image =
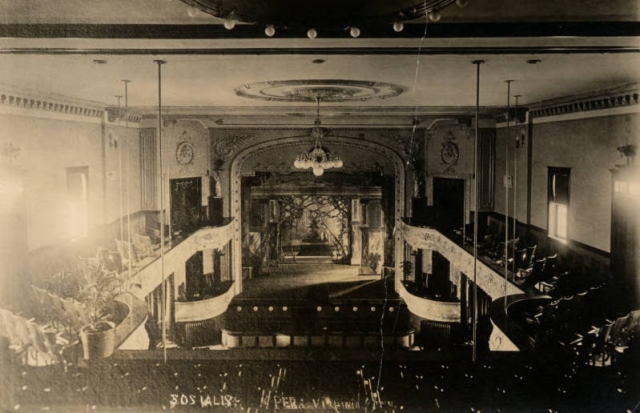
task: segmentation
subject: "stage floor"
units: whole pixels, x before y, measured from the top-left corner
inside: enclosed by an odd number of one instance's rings
[[[307,262],[303,260],[297,263],[291,263],[281,264],[277,267],[272,267],[270,274],[243,280],[243,292],[233,300],[257,299],[312,300],[318,302],[337,300],[362,299],[394,299],[398,297],[393,288],[393,279],[382,280],[381,275],[358,275],[359,267],[353,266],[322,262]]]

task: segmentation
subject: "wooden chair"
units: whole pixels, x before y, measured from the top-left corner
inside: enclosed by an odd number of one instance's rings
[[[519,249],[515,251],[515,255],[514,258],[515,262],[515,266],[517,270],[524,269],[528,268],[527,256],[527,252],[526,248],[522,248],[524,249]]]
[[[535,258],[535,254],[537,247],[537,245],[532,245],[534,246],[530,246],[526,247],[526,257],[527,265],[526,263],[527,268],[531,267],[533,264]]]
[[[532,266],[526,272],[525,279],[529,282],[535,285],[539,282],[542,281],[544,270],[546,263],[546,257],[539,260],[535,260]]]
[[[143,258],[153,256],[155,255],[154,251],[155,249],[150,237],[135,233],[132,236],[132,241],[137,253],[138,253],[139,258]]]
[[[129,267],[130,262],[131,266],[135,266],[139,260],[136,253],[134,245],[122,240],[116,239],[117,250],[121,258],[123,270]]]
[[[542,281],[547,281],[556,276],[558,271],[557,258],[559,257],[555,254],[550,256],[546,257],[546,262],[542,273],[542,277],[543,277]]]

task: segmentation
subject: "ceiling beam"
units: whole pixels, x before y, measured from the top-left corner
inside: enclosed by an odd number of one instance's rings
[[[615,21],[617,22],[573,22],[475,23],[406,24],[404,30],[399,33],[394,32],[391,25],[368,27],[361,27],[362,38],[447,38],[510,37],[555,37],[559,36],[596,37],[617,37],[640,36],[640,22]],[[2,24],[0,28],[0,37],[19,38],[97,38],[120,39],[266,39],[263,25],[238,25],[232,30],[226,30],[222,25],[212,24],[169,25],[165,24]],[[333,29],[320,32],[318,38],[339,38],[350,39],[348,30]],[[295,30],[279,29],[276,38],[306,38],[306,30]]]

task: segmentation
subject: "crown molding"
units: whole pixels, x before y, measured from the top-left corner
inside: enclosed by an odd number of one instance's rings
[[[89,101],[68,97],[63,95],[49,94],[23,89],[8,85],[0,85],[0,107],[3,113],[9,114],[55,118],[74,119],[79,120],[101,122],[105,112],[104,106],[96,102]]]
[[[139,124],[142,120],[142,116],[134,113],[128,113],[124,115],[122,113],[122,109],[115,107],[107,107],[105,110],[107,114],[107,121],[110,123],[126,123],[126,122]]]
[[[565,115],[573,113],[596,111],[633,106],[639,104],[639,90],[638,83],[630,83],[606,89],[600,89],[569,97],[544,101],[529,105],[529,114],[532,119],[545,117]]]
[[[518,122],[522,124],[530,122],[534,124],[609,116],[640,112],[639,83],[628,83],[609,88],[594,90],[579,94],[530,104],[518,110]],[[507,127],[506,108],[505,112],[495,116],[496,128]],[[510,125],[514,125],[515,117],[515,109],[511,107]]]

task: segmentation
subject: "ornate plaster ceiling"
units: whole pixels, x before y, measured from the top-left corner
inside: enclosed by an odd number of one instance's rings
[[[398,96],[404,92],[404,87],[389,83],[372,81],[337,79],[295,79],[291,80],[267,81],[245,84],[236,88],[234,93],[241,97],[270,101],[285,102],[314,102],[318,99],[323,102],[336,102],[365,101],[373,99],[386,99]]]

